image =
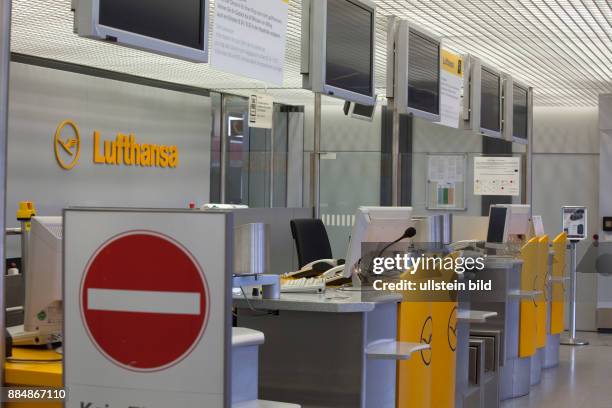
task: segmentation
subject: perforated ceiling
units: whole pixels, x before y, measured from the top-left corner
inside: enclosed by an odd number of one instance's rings
[[[609,0],[375,0],[378,5],[376,70],[378,91],[384,95],[386,55],[386,16],[393,15],[406,18],[443,37],[446,45],[459,50],[472,53],[535,88],[535,104],[543,106],[595,106],[598,93],[612,92],[612,6]],[[32,55],[173,82],[241,94],[256,88],[265,88],[265,83],[220,72],[205,64],[195,64],[87,39],[80,38],[73,33],[73,17],[70,7],[70,0],[13,0],[12,47],[14,52]],[[290,0],[284,86],[280,89],[268,88],[268,92],[287,103],[311,103],[312,93],[301,90],[300,61],[300,26],[301,0]]]

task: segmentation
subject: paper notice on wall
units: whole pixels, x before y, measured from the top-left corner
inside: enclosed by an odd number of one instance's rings
[[[459,126],[462,113],[462,104],[463,88],[464,84],[463,75],[464,64],[461,56],[450,51],[442,49],[440,59],[440,124],[454,128],[458,128]]]
[[[260,94],[255,94],[249,96],[249,116],[248,123],[249,127],[255,128],[272,129],[273,125],[273,99],[270,95]]]
[[[521,157],[474,157],[474,195],[520,196]]]
[[[283,72],[286,44],[286,32],[288,13],[288,0],[216,0],[213,27],[211,61],[213,67],[223,71],[279,85],[283,84]]]
[[[464,182],[465,164],[465,157],[462,155],[430,155],[428,158],[428,179],[430,182],[445,183],[451,183]]]

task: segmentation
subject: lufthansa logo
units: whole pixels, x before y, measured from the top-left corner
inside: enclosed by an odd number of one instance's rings
[[[431,316],[428,316],[424,323],[423,322],[420,338],[420,343],[425,344],[431,346],[432,342],[433,334],[433,321]],[[421,353],[421,358],[423,362],[428,367],[431,363],[432,355],[432,351],[430,347],[429,349],[421,350],[420,355]]]
[[[457,347],[457,307],[454,307],[451,311],[448,322],[447,329],[448,345],[452,352],[455,352]]]
[[[75,123],[70,120],[64,120],[58,127],[55,133],[54,140],[54,146],[55,156],[59,166],[66,170],[71,170],[78,162],[80,156],[81,146],[81,140],[79,130]],[[70,130],[65,131],[63,130],[67,128]]]

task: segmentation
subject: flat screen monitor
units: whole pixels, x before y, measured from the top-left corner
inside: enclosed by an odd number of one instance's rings
[[[408,89],[408,108],[438,116],[440,111],[439,100],[440,76],[440,42],[430,38],[416,31],[411,29],[409,33]]]
[[[301,61],[301,72],[303,76],[303,87],[314,92],[351,102],[367,105],[374,105],[376,101],[374,59],[376,47],[375,35],[376,21],[376,3],[371,0],[302,0],[302,21],[301,40],[302,44]]]
[[[486,243],[489,247],[502,246],[507,242],[508,233],[507,229],[508,213],[508,208],[491,206],[489,216],[489,220]]]
[[[506,205],[509,210],[509,220],[508,235],[521,235],[526,236],[529,232],[530,225],[531,205],[516,204],[511,205]]]
[[[325,84],[330,87],[370,97],[373,93],[373,69],[374,47],[373,28],[375,23],[373,10],[360,4],[359,2],[347,0],[327,1],[326,40]]]
[[[208,62],[208,26],[209,0],[92,0],[87,2],[81,1],[77,3],[75,17],[78,34],[87,37],[108,40],[131,47],[199,62]]]
[[[481,73],[481,122],[480,129],[482,133],[488,136],[501,136],[501,77],[498,73],[483,67]]]
[[[529,108],[528,93],[527,89],[516,84],[513,84],[513,137],[526,141],[528,138],[528,110]]]
[[[407,228],[414,225],[412,217],[412,207],[359,207],[355,216],[355,223],[352,230],[347,251],[344,273],[345,278],[351,277],[354,267],[361,259],[362,255],[361,251],[363,242],[386,243],[391,243],[403,235]],[[359,279],[353,276],[353,286],[359,286]]]
[[[63,230],[62,217],[32,217],[29,237],[27,241],[27,253],[25,273],[26,278],[25,283],[24,325],[11,328],[10,331],[15,345],[39,345],[60,342],[61,338],[63,319],[62,288],[62,266],[63,252],[62,248]]]

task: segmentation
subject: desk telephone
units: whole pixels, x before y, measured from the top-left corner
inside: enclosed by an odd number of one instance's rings
[[[351,282],[351,279],[344,278],[342,274],[344,270],[345,259],[321,259],[309,263],[303,266],[300,270],[285,274],[281,277],[286,278],[300,279],[303,278],[324,278],[326,284],[335,285],[341,285],[348,282]]]

